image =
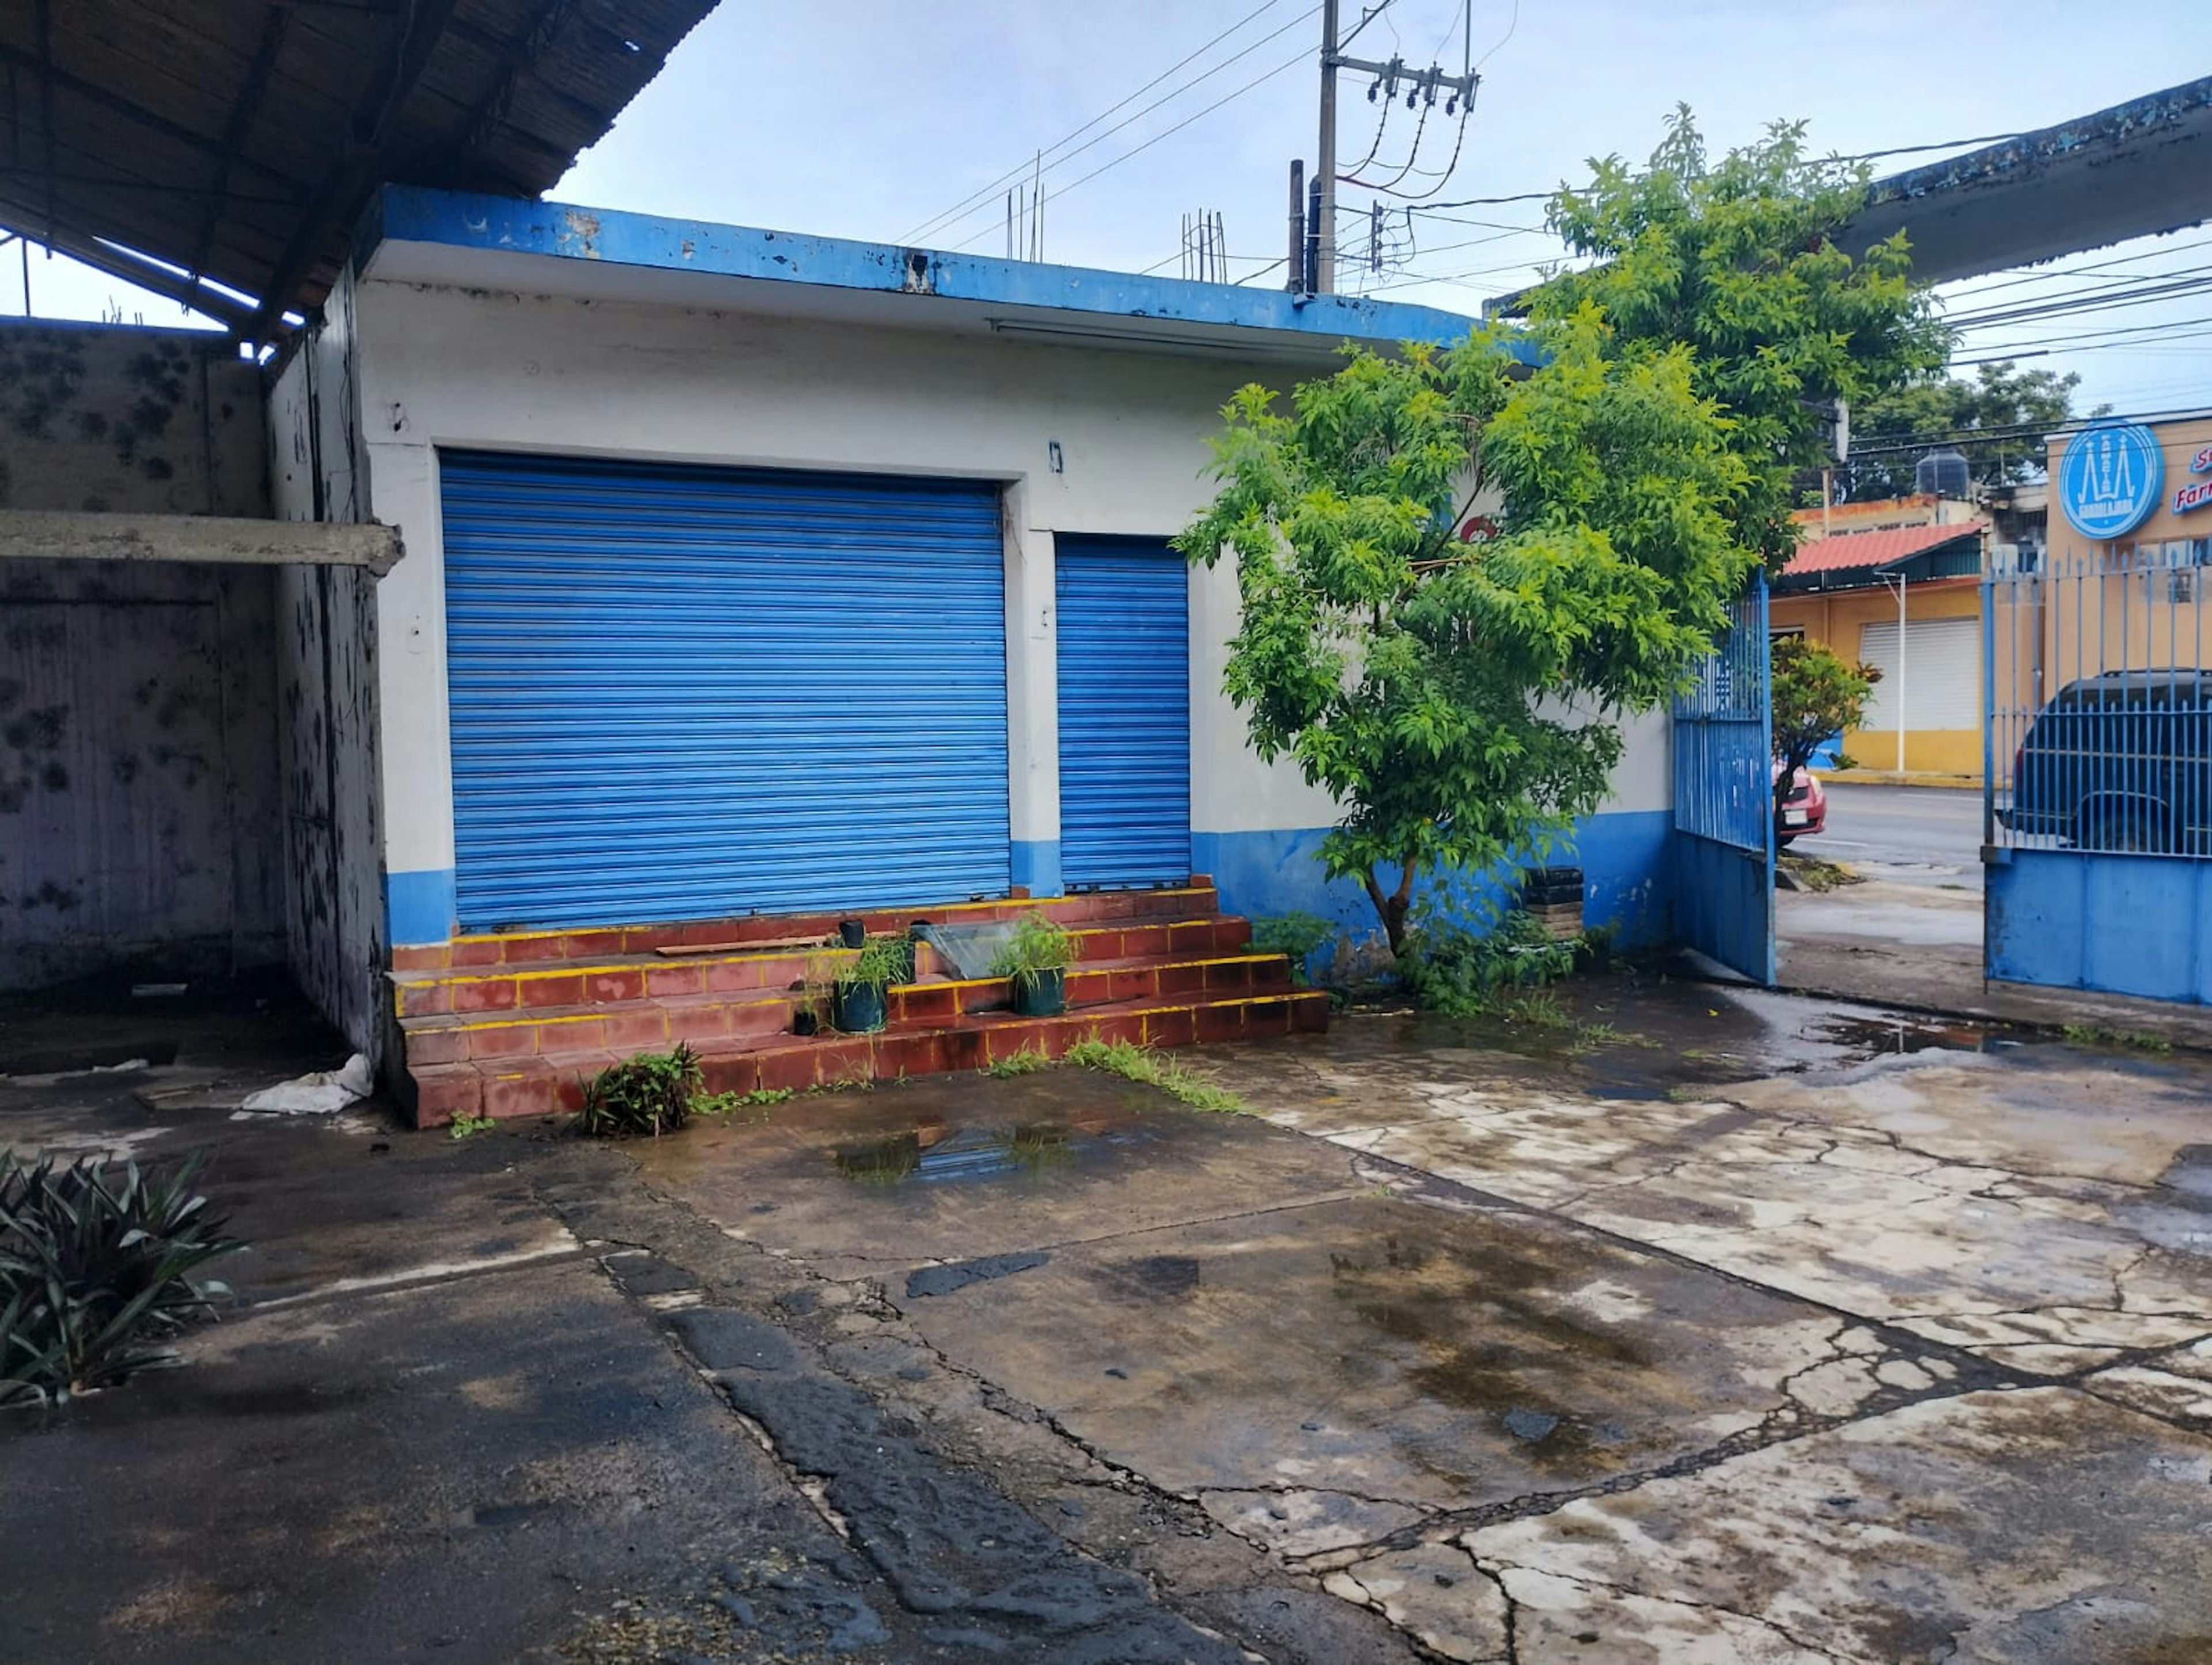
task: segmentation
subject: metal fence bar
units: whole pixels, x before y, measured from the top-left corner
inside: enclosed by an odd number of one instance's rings
[[[2212,542],[2201,539],[2122,546],[2051,558],[2042,568],[1990,573],[1983,582],[1984,621],[1985,840],[1993,846],[2212,858],[2212,673],[2205,662],[2203,574]]]

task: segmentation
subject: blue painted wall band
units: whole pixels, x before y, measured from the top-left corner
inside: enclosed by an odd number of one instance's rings
[[[1033,841],[1015,840],[1012,844],[1011,866],[1012,884],[1026,888],[1031,896],[1040,897],[1060,895],[1063,886],[1059,842],[1055,840]]]
[[[1193,833],[1193,867],[1215,879],[1224,911],[1254,918],[1302,912],[1322,917],[1358,938],[1380,932],[1380,922],[1362,886],[1355,879],[1328,880],[1318,854],[1327,828],[1249,832],[1203,831]],[[1670,811],[1605,812],[1581,822],[1569,844],[1546,855],[1547,865],[1578,864],[1584,871],[1586,923],[1616,927],[1623,947],[1656,947],[1670,941],[1672,884],[1669,856],[1674,836]],[[1418,896],[1454,895],[1462,904],[1477,908],[1505,901],[1511,874],[1495,872],[1473,876],[1456,874],[1420,887]]]
[[[452,939],[458,911],[454,870],[447,869],[387,872],[384,884],[389,944],[394,946],[429,945],[447,942]]]

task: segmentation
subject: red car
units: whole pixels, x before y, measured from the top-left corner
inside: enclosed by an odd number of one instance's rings
[[[1825,791],[1818,779],[1802,766],[1795,771],[1787,793],[1777,805],[1775,822],[1777,845],[1785,847],[1796,838],[1824,831],[1826,802]],[[1778,760],[1773,766],[1773,777],[1778,781],[1782,766]]]

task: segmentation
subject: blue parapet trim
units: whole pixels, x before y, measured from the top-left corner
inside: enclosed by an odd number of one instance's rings
[[[1381,925],[1362,886],[1354,879],[1329,880],[1318,855],[1327,828],[1242,832],[1195,832],[1193,836],[1193,869],[1213,877],[1224,910],[1255,919],[1302,911],[1322,918],[1359,938],[1379,933]],[[1623,948],[1664,946],[1670,922],[1672,817],[1662,811],[1603,812],[1579,823],[1572,839],[1541,857],[1543,865],[1577,865],[1584,872],[1586,925],[1615,928]],[[1450,874],[1419,888],[1424,899],[1448,894],[1473,911],[1505,902],[1510,875],[1493,871],[1477,875]]]
[[[1995,979],[2202,1004],[2212,999],[2212,864],[2194,858],[2013,848],[2006,861],[1985,866],[1987,973]]]
[[[1060,843],[1055,840],[1030,841],[1015,840],[1012,842],[1011,868],[1012,882],[1018,886],[1025,887],[1032,897],[1060,896],[1062,887]]]
[[[384,880],[389,944],[395,946],[439,944],[450,940],[454,934],[457,913],[455,870],[448,869],[387,872]]]
[[[363,215],[355,234],[355,259],[364,265],[382,242],[407,242],[832,288],[907,295],[1094,316],[1098,345],[1144,338],[1136,329],[1145,320],[1305,335],[1324,346],[1345,340],[1455,344],[1477,327],[1477,319],[1434,308],[1339,295],[1297,296],[1283,289],[1203,283],[733,226],[547,202],[387,185]],[[1534,343],[1512,340],[1500,348],[1524,363],[1541,362]]]

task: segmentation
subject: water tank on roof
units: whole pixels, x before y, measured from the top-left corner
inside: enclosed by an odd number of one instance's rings
[[[1963,500],[1969,496],[1970,467],[1966,459],[1957,449],[1946,447],[1924,454],[1916,464],[1915,490],[1918,495],[1931,495],[1943,499]]]

